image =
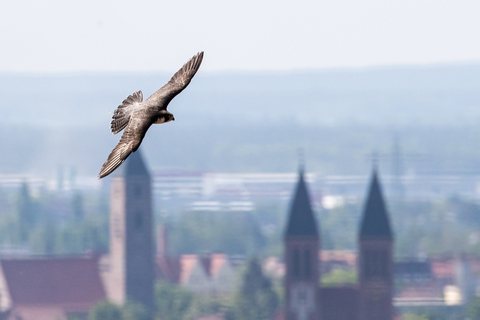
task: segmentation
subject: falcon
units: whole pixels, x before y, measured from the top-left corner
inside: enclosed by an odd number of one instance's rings
[[[100,170],[99,178],[103,178],[111,173],[123,163],[131,153],[136,151],[139,147],[147,131],[152,124],[160,124],[169,122],[175,120],[174,115],[167,110],[167,106],[173,98],[186,88],[198,70],[202,62],[204,53],[200,52],[193,57],[178,71],[173,76],[165,85],[154,93],[144,101],[142,91],[137,91],[127,97],[117,108],[113,114],[111,124],[111,130],[114,135],[124,130],[119,142],[110,154]]]

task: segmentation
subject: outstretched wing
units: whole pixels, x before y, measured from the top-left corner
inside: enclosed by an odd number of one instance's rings
[[[158,90],[153,94],[146,100],[157,100],[158,103],[160,100],[164,99],[168,102],[186,88],[198,70],[202,62],[204,53],[200,52],[193,57],[178,71],[174,75],[169,81],[168,83]]]
[[[131,153],[136,151],[140,145],[148,129],[151,125],[151,122],[146,121],[142,121],[142,119],[134,119],[126,128],[118,144],[112,151],[108,157],[107,161],[103,165],[99,174],[99,178],[103,178],[111,173],[123,163],[128,157]]]
[[[129,121],[134,109],[139,106],[139,105],[143,100],[143,94],[141,90],[139,90],[128,96],[117,108],[114,112],[112,117],[111,128],[112,133],[116,134],[124,129],[127,125]]]

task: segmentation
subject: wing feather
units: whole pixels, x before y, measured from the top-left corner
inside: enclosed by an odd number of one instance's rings
[[[123,100],[122,104],[117,107],[113,114],[111,124],[111,130],[114,135],[121,131],[126,127],[130,120],[130,118],[136,106],[138,106],[143,100],[143,94],[141,90],[139,90],[130,95],[124,100]]]
[[[158,90],[150,97],[146,100],[166,98],[169,101],[178,94],[186,88],[198,70],[203,60],[204,52],[200,52],[193,57],[178,70],[167,83],[163,87]]]
[[[136,121],[127,126],[118,144],[112,151],[108,157],[106,162],[103,164],[99,174],[99,178],[103,178],[111,173],[121,165],[128,157],[131,153],[136,151],[140,145],[151,123],[143,122],[143,126],[141,121]]]

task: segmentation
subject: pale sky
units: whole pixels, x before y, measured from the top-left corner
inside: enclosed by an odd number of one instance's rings
[[[140,0],[134,1],[116,0],[1,0],[0,5],[0,72],[79,72],[102,71],[174,71],[198,51],[206,51],[202,71],[247,71],[312,69],[414,64],[462,63],[480,62],[480,0],[303,0],[290,1],[272,0],[178,0],[164,1]]]

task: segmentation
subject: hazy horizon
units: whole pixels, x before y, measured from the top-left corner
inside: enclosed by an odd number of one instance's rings
[[[167,168],[240,172],[290,172],[296,169],[297,148],[305,148],[309,169],[326,174],[364,174],[369,171],[368,155],[375,151],[386,153],[391,152],[394,136],[398,136],[405,154],[422,154],[436,161],[409,165],[416,172],[479,172],[480,154],[476,147],[480,142],[480,65],[450,65],[444,66],[286,73],[198,73],[186,90],[171,102],[169,109],[176,117],[176,122],[151,127],[142,145],[152,170]],[[81,175],[95,175],[111,150],[121,137],[110,133],[111,112],[133,91],[142,90],[146,98],[169,80],[172,73],[152,73],[111,74],[107,73],[41,76],[0,74],[1,113],[0,132],[3,137],[16,136],[14,141],[4,137],[0,142],[4,155],[0,161],[0,173],[35,172],[52,176],[58,166],[76,167]]]

